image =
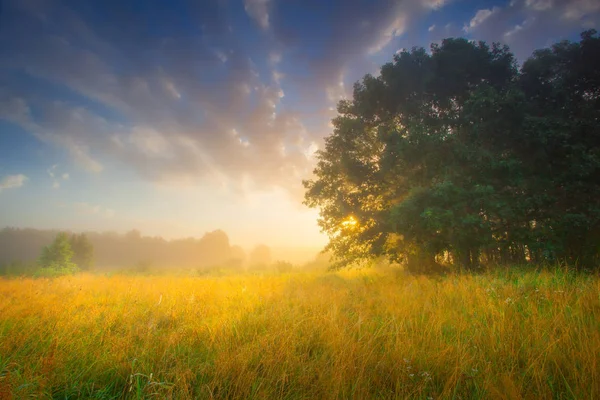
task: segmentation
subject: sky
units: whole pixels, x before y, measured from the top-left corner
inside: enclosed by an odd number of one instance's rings
[[[135,228],[144,234],[168,238],[197,237],[219,228],[227,232],[232,243],[249,246],[259,243],[290,247],[321,247],[328,241],[316,225],[317,211],[304,207],[302,179],[310,178],[316,152],[332,129],[330,123],[338,100],[351,97],[352,84],[367,73],[375,74],[398,50],[431,44],[449,36],[506,43],[521,62],[535,50],[563,39],[577,40],[581,31],[600,26],[600,0],[515,0],[509,1],[423,0],[103,0],[94,1],[4,0],[0,2],[0,226],[125,232]]]

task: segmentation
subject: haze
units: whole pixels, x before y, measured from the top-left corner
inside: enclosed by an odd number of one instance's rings
[[[600,3],[589,1],[554,2],[550,1],[473,2],[427,1],[292,1],[270,0],[221,1],[130,2],[76,2],[11,0],[2,2],[0,30],[0,226],[124,233],[134,228],[149,236],[161,236],[167,239],[198,237],[221,228],[233,243],[249,248],[263,242],[275,248],[305,248],[319,250],[327,242],[316,223],[317,212],[302,206],[302,179],[309,177],[314,165],[314,154],[330,131],[337,101],[350,96],[353,83],[366,73],[374,73],[400,49],[435,42],[445,37],[457,36],[507,43],[519,59],[529,56],[532,50],[562,39],[575,39],[581,30],[597,24]]]

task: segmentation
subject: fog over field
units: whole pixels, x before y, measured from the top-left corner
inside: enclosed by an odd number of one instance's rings
[[[120,1],[0,0],[0,400],[29,399],[600,399],[600,11],[599,0],[493,0],[482,2],[439,0],[220,0]]]

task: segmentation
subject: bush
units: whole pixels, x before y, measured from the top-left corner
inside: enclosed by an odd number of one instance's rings
[[[285,273],[292,272],[294,268],[293,264],[289,262],[285,261],[276,261],[275,266],[276,270],[280,273]]]
[[[61,264],[55,263],[49,265],[45,267],[40,268],[35,272],[34,276],[39,277],[56,277],[66,275],[70,275],[75,273],[79,271],[77,265],[73,263]]]

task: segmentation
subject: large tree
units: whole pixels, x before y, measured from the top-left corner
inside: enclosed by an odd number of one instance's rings
[[[393,259],[405,261],[410,269],[433,269],[442,261],[473,268],[483,261],[504,262],[522,262],[527,259],[580,258],[593,259],[599,252],[580,245],[591,241],[598,231],[596,184],[598,171],[598,39],[594,31],[587,31],[579,43],[562,42],[546,50],[539,51],[518,70],[513,56],[507,47],[458,39],[446,39],[439,45],[432,45],[430,54],[420,47],[396,55],[393,62],[383,66],[378,77],[367,75],[354,88],[353,99],[339,102],[333,133],[326,138],[325,149],[319,152],[315,178],[305,182],[307,205],[320,208],[320,225],[330,238],[329,248],[336,256],[340,265],[385,255]],[[581,197],[562,199],[568,191],[581,193]]]

